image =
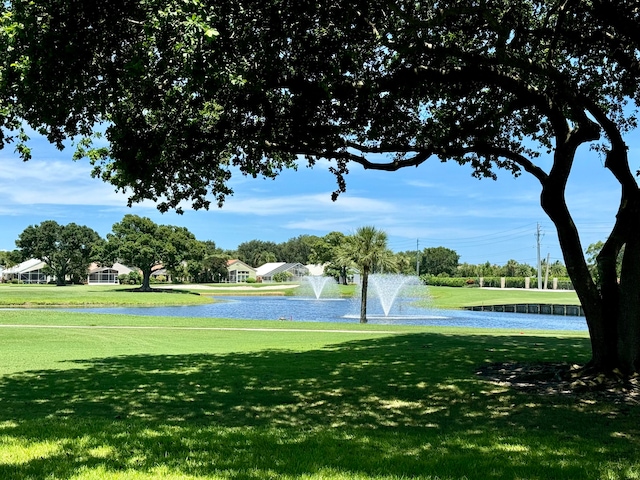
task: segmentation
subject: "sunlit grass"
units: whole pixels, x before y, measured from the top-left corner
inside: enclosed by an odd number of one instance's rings
[[[588,337],[582,332],[530,332],[524,335],[506,331],[304,323],[293,328],[281,322],[95,315],[57,311],[13,310],[2,312],[0,331],[0,478],[5,479],[282,479],[400,479],[525,478],[529,479],[638,478],[640,471],[640,409],[636,406],[591,400],[585,403],[559,395],[533,395],[487,381],[476,374],[479,367],[492,362],[552,361],[585,362],[589,355]]]
[[[575,291],[543,291],[519,289],[489,289],[458,287],[442,287],[430,286],[425,287],[429,296],[424,303],[436,308],[451,309],[461,308],[465,306],[513,304],[526,304],[530,303],[580,305]]]
[[[72,285],[61,287],[53,285],[24,285],[2,284],[0,288],[0,307],[33,307],[56,306],[151,306],[200,304],[212,302],[210,298],[186,291],[175,289],[165,286],[154,287],[155,292],[141,292],[129,291],[136,287],[116,286],[104,286]]]

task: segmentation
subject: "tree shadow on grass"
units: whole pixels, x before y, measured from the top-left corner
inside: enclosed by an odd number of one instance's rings
[[[501,361],[584,359],[588,340],[533,337],[447,336],[433,334],[410,334],[341,343],[324,349],[303,352],[267,351],[236,354],[138,355],[80,361],[77,369],[28,372],[0,380],[0,478],[71,478],[84,472],[135,473],[153,478],[183,475],[241,479],[256,479],[341,474],[348,478],[438,477],[443,478],[602,478],[622,478],[640,464],[638,426],[629,420],[638,417],[640,409],[628,406],[576,402],[575,398],[533,396],[493,384],[474,374],[480,364]]]

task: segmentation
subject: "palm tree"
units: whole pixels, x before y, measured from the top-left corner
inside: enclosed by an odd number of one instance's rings
[[[366,313],[367,305],[368,275],[376,268],[390,267],[393,256],[390,253],[387,247],[387,236],[385,232],[377,229],[372,226],[365,226],[357,229],[355,234],[346,237],[338,256],[338,262],[343,263],[350,263],[360,270],[361,278],[361,296],[360,323],[367,323]]]
[[[253,260],[253,264],[257,267],[269,263],[277,262],[277,258],[276,254],[270,251],[264,250],[256,253],[256,254]]]

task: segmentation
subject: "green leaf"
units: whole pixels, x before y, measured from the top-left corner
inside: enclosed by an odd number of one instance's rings
[[[209,28],[205,30],[204,34],[206,37],[211,38],[219,36],[219,32],[217,29],[213,28]]]

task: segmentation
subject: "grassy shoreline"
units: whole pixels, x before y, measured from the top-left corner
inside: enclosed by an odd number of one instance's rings
[[[196,286],[162,285],[155,286],[152,293],[135,292],[126,286],[74,286],[58,287],[50,285],[18,285],[2,284],[0,288],[0,307],[85,306],[170,306],[203,304],[211,302],[213,296],[272,295],[295,295],[296,285],[288,284],[249,284],[231,285],[227,284]],[[440,287],[424,287],[424,300],[420,301],[424,306],[446,309],[458,309],[467,306],[533,303],[580,304],[574,292],[546,291]],[[340,286],[339,295],[348,297],[355,295],[356,286]]]

